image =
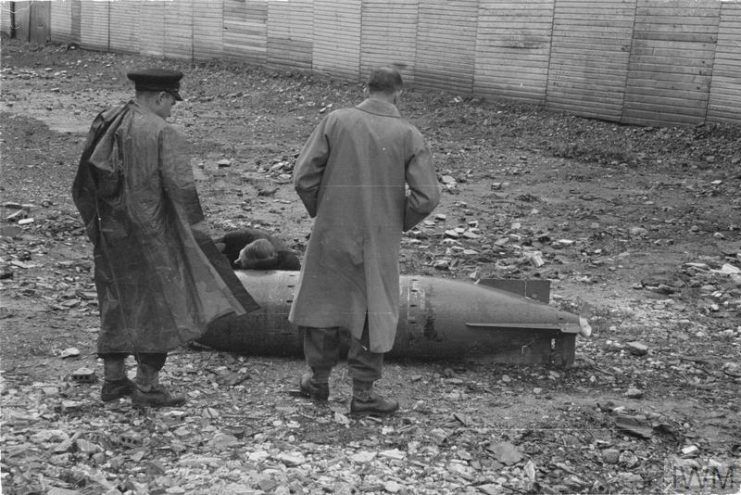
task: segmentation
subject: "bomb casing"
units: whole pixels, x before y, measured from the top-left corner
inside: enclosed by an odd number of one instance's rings
[[[433,359],[455,359],[485,356],[495,362],[526,364],[551,364],[567,366],[573,364],[576,335],[589,336],[591,330],[585,318],[547,305],[550,289],[548,281],[540,280],[531,281],[486,279],[477,283],[423,276],[401,275],[400,280],[400,305],[396,339],[392,350],[386,355],[390,358]],[[198,342],[215,349],[252,355],[273,356],[303,356],[301,335],[298,329],[287,320],[300,273],[288,271],[250,271],[236,270],[236,275],[262,308],[246,315],[224,317],[211,324],[206,333]]]

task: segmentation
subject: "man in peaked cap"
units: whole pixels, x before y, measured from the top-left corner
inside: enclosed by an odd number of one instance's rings
[[[137,101],[141,101],[145,103],[159,103],[151,100],[161,97],[172,97],[170,105],[167,101],[162,105],[150,105],[155,113],[165,119],[170,116],[172,106],[178,101],[182,101],[181,95],[179,94],[180,82],[183,76],[182,72],[163,69],[151,68],[142,70],[129,72],[126,76],[134,82],[135,86]],[[160,115],[160,113],[166,113],[166,115]]]
[[[129,72],[126,76],[135,83],[135,89],[138,91],[148,91],[155,92],[164,91],[170,93],[178,101],[183,101],[179,93],[180,84],[183,74],[179,71],[153,68]]]
[[[136,99],[123,105],[103,111],[92,124],[73,185],[73,197],[94,247],[95,279],[101,318],[97,350],[104,363],[104,382],[100,398],[106,402],[130,395],[134,405],[156,407],[181,405],[186,398],[171,393],[158,382],[168,351],[201,336],[211,321],[229,314],[241,315],[258,308],[211,239],[197,193],[185,138],[165,120],[170,116],[173,105],[182,99],[179,92],[182,72],[159,69],[147,69],[128,73],[136,88]],[[125,370],[125,358],[132,353],[138,362],[135,382],[128,379]]]

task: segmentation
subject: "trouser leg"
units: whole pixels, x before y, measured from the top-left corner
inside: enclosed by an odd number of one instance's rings
[[[339,355],[340,339],[339,328],[324,328],[302,327],[304,334],[303,345],[306,362],[311,369],[313,374],[312,380],[316,383],[328,383],[329,378],[332,368],[336,366],[339,360]]]
[[[98,356],[103,359],[104,371],[104,379],[107,381],[114,382],[123,380],[126,378],[125,361],[127,354],[123,353],[102,353]]]
[[[102,353],[98,356],[103,359],[104,371],[104,382],[101,391],[101,399],[105,402],[112,401],[130,395],[136,386],[127,378],[125,367],[125,361],[128,356],[126,353]]]
[[[137,353],[135,356],[138,364],[137,368],[137,372],[135,380],[139,389],[146,392],[151,390],[159,384],[159,372],[163,367],[165,363],[167,355],[166,353]]]
[[[369,324],[367,314],[365,324],[361,339],[355,339],[351,341],[348,357],[348,364],[353,381],[353,396],[350,406],[351,415],[366,415],[385,416],[393,414],[399,407],[399,403],[395,400],[385,398],[375,393],[373,389],[374,382],[381,378],[382,374],[384,353],[372,353],[369,349]]]
[[[375,353],[370,351],[368,319],[366,315],[364,329],[361,339],[351,338],[350,347],[348,354],[348,365],[350,374],[353,380],[353,396],[358,398],[365,399],[371,394],[373,383],[382,377],[384,353]]]

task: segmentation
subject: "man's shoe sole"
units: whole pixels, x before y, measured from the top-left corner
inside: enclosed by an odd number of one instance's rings
[[[351,417],[375,417],[379,418],[393,416],[398,410],[398,408],[391,411],[351,411],[350,414]]]
[[[173,401],[165,403],[150,402],[140,401],[132,401],[132,406],[139,408],[154,408],[173,407],[177,407],[185,405],[187,401]]]
[[[177,407],[186,404],[187,400],[184,398],[178,398],[176,399],[171,396],[167,399],[158,400],[142,398],[141,396],[146,394],[136,390],[132,395],[132,406],[139,408],[145,408],[149,407],[153,408],[170,407]]]
[[[399,410],[396,410],[387,412],[369,411],[351,411],[350,414],[351,417],[361,418],[366,417],[373,417],[380,418],[392,416]]]
[[[350,416],[357,417],[365,417],[369,416],[376,417],[386,417],[394,415],[399,409],[398,404],[396,407],[390,410],[383,411],[375,409],[359,410],[353,410],[351,406]]]

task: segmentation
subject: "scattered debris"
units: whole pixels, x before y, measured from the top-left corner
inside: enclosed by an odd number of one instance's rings
[[[506,465],[512,465],[520,462],[523,458],[523,456],[516,446],[508,442],[502,442],[489,447],[489,449],[495,456],[498,461]]]
[[[638,356],[643,356],[647,354],[649,349],[646,345],[639,342],[632,341],[634,342],[629,342],[625,344],[625,346],[631,354]]]
[[[80,356],[80,350],[74,347],[70,347],[65,349],[61,351],[59,356],[63,359],[67,358],[78,357]]]
[[[650,439],[653,434],[652,426],[645,416],[635,415],[620,415],[615,420],[615,424],[618,429],[634,436],[645,439]]]

